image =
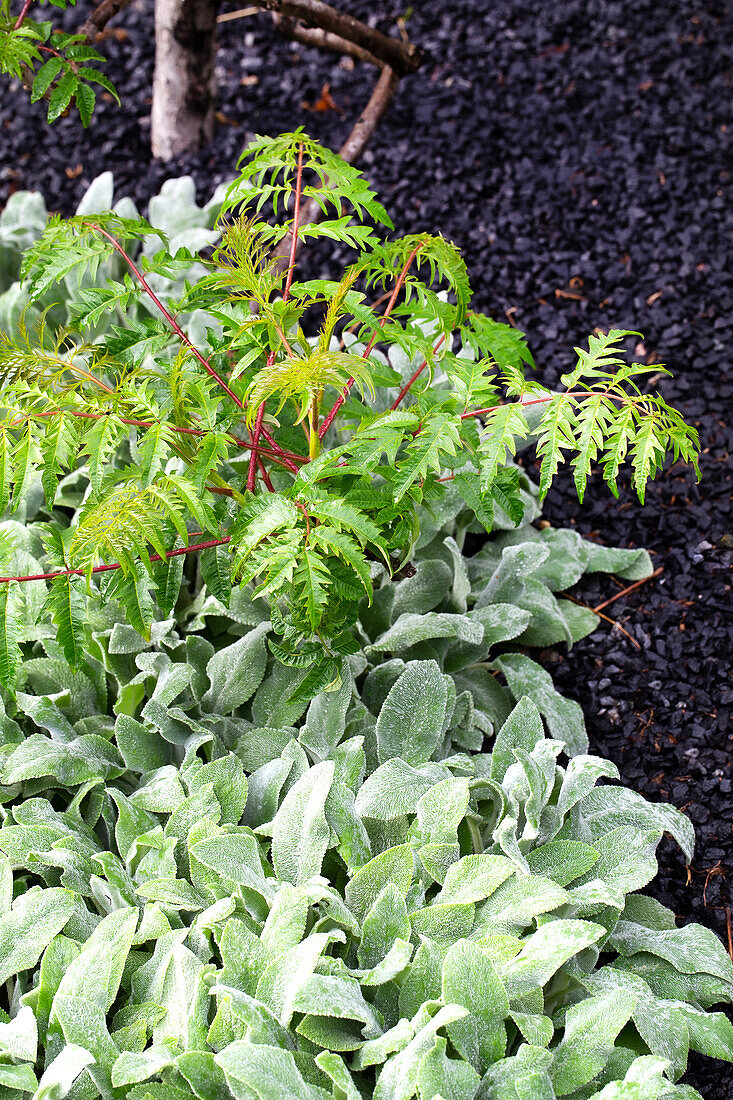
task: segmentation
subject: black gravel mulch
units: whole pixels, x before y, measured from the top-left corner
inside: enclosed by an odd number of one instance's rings
[[[733,822],[730,653],[733,646],[731,467],[733,267],[725,255],[730,218],[733,17],[723,0],[421,0],[408,20],[409,36],[427,50],[423,70],[405,81],[362,162],[400,231],[439,230],[462,247],[472,274],[476,306],[528,332],[542,378],[552,382],[571,361],[572,350],[595,326],[639,329],[636,354],[649,363],[666,363],[676,377],[660,379],[661,390],[700,428],[703,450],[701,483],[676,465],[649,489],[644,508],[626,491],[617,503],[595,479],[581,508],[566,476],[549,495],[546,517],[609,544],[647,546],[662,573],[603,610],[613,620],[567,654],[545,652],[559,688],[580,701],[586,714],[593,750],[618,762],[625,782],[654,799],[669,800],[690,814],[699,840],[691,869],[668,843],[652,891],[684,921],[695,919],[713,928],[731,946]],[[151,160],[148,145],[153,50],[151,4],[137,1],[118,21],[127,33],[108,37],[108,74],[123,92],[123,110],[104,102],[87,133],[71,118],[47,128],[42,107],[6,89],[0,111],[0,204],[14,188],[40,188],[52,208],[70,213],[89,182],[104,169],[114,170],[117,195],[132,194],[142,205],[168,176],[193,174],[203,200],[229,175],[249,132],[274,133],[300,125],[336,148],[371,91],[372,72],[279,39],[264,15],[222,25],[219,75],[221,124],[210,149],[164,164]],[[688,1078],[710,1100],[733,1097],[732,1067],[695,1057]],[[393,33],[407,5],[401,0],[341,0],[341,7]],[[574,596],[595,607],[624,587],[606,578],[583,584]],[[313,111],[326,83],[339,110]],[[86,0],[72,17],[84,17]]]

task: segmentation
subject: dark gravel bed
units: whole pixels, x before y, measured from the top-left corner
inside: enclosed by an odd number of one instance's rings
[[[649,489],[645,508],[627,491],[615,502],[596,478],[580,508],[565,477],[550,493],[546,516],[609,544],[647,546],[662,574],[604,609],[619,626],[607,623],[571,652],[545,652],[559,688],[580,701],[587,717],[593,750],[618,762],[624,781],[654,799],[669,800],[689,813],[697,828],[698,848],[690,869],[669,843],[652,891],[685,921],[700,920],[730,944],[733,871],[733,822],[730,652],[733,647],[731,468],[733,268],[726,260],[726,229],[730,229],[731,118],[733,17],[723,0],[491,0],[420,0],[407,26],[427,54],[423,70],[404,81],[363,162],[400,231],[439,230],[463,248],[476,290],[475,305],[528,332],[542,378],[552,382],[571,360],[572,348],[596,326],[639,329],[636,353],[649,363],[665,362],[676,377],[659,382],[663,391],[699,428],[704,449],[701,484],[676,465]],[[201,153],[164,164],[152,161],[148,147],[153,52],[150,4],[138,3],[119,20],[127,35],[108,39],[109,75],[124,93],[124,109],[105,102],[86,134],[72,118],[46,128],[42,107],[6,90],[0,110],[0,203],[12,188],[40,188],[53,208],[69,213],[92,178],[108,167],[114,171],[118,195],[129,193],[142,203],[171,175],[193,174],[203,200],[231,170],[249,131],[275,132],[300,126],[336,147],[371,90],[372,73],[278,39],[263,15],[222,25],[220,59],[220,126],[213,145]],[[687,1078],[709,1100],[731,1100],[732,1067],[695,1058]],[[394,33],[404,0],[341,0],[341,7]],[[593,606],[622,589],[606,578],[573,594]],[[312,111],[326,83],[339,110]]]

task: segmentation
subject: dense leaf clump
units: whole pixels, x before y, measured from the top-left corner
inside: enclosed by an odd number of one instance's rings
[[[694,835],[682,813],[620,787],[614,765],[587,754],[582,713],[555,691],[547,673],[515,647],[578,638],[592,628],[594,617],[558,594],[589,569],[610,569],[629,579],[649,572],[644,552],[607,550],[562,530],[506,527],[470,559],[459,551],[469,517],[456,493],[423,528],[412,577],[382,584],[356,626],[363,649],[342,661],[340,689],[307,701],[292,694],[308,670],[281,665],[268,653],[266,609],[241,588],[226,609],[210,592],[193,590],[145,644],[113,604],[90,603],[90,644],[72,672],[48,627],[35,627],[36,644],[2,720],[0,969],[8,984],[10,1019],[0,1024],[1,1070],[8,1097],[130,1097],[134,1100],[330,1097],[334,1100],[527,1100],[690,1100],[698,1094],[677,1082],[691,1049],[732,1059],[733,1031],[724,1014],[708,1011],[733,995],[733,967],[713,934],[695,925],[678,929],[672,913],[639,892],[656,874],[655,850],[664,831],[672,833],[690,859]],[[33,569],[38,527],[28,523],[25,562]],[[44,598],[29,581],[26,600]],[[528,514],[535,499],[524,480]]]
[[[300,132],[255,141],[244,153],[239,175],[219,198],[217,227],[181,244],[122,204],[106,214],[86,206],[72,219],[53,218],[23,256],[21,273],[30,311],[0,341],[4,412],[0,425],[0,506],[20,507],[38,473],[50,508],[63,476],[83,466],[89,479],[85,499],[71,526],[48,532],[54,558],[51,598],[64,652],[72,663],[85,646],[83,606],[86,580],[96,576],[101,594],[129,606],[131,625],[149,637],[155,603],[165,615],[176,601],[177,556],[202,550],[202,576],[215,596],[254,581],[256,595],[269,603],[280,660],[310,669],[308,692],[337,686],[341,656],[354,651],[358,606],[382,575],[397,576],[412,554],[423,514],[455,491],[489,532],[498,510],[519,523],[525,506],[512,456],[530,438],[541,461],[540,492],[544,495],[561,461],[571,462],[580,498],[595,463],[612,490],[627,459],[639,497],[668,454],[695,462],[697,435],[659,395],[642,392],[646,367],[625,362],[621,329],[591,336],[557,394],[524,374],[532,360],[522,333],[471,311],[468,275],[458,249],[441,237],[419,234],[383,242],[372,223],[391,229],[388,215],[358,172]],[[356,259],[337,279],[295,280],[296,245],[319,236],[356,249]],[[0,609],[9,654],[16,641],[17,592],[11,586]],[[320,223],[300,225],[301,202],[319,206]],[[59,319],[59,285],[70,300],[68,324]],[[12,687],[15,663],[0,660],[0,678]]]

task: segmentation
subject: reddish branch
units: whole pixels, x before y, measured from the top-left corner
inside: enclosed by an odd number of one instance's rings
[[[263,421],[265,406],[264,402],[257,408],[254,431],[251,437],[251,451],[248,469],[247,488],[250,492],[254,490],[258,465],[258,456],[257,449]],[[275,353],[272,351],[268,357],[267,366],[271,367],[274,361]]]
[[[630,396],[606,390],[599,394],[595,391],[570,391],[565,392],[562,396],[572,398],[595,396],[606,397],[616,401],[622,404],[637,403],[637,400]],[[558,394],[549,392],[539,397],[526,400],[519,398],[516,404],[524,408],[547,402],[553,399]],[[460,415],[462,420],[485,415],[503,406],[503,402],[489,407],[475,410],[470,410]]]
[[[296,500],[294,502],[297,509],[301,511],[305,519],[305,524],[306,528],[305,539],[306,544],[308,543],[310,535],[310,520],[308,512],[304,505]]]
[[[384,313],[380,320],[378,329],[373,335],[361,356],[367,359],[377,340],[379,333],[384,327],[395,305],[398,296],[417,253],[424,245],[425,241],[419,241],[408,257],[396,281],[395,286]],[[342,405],[348,396],[356,380],[351,377],[324,420],[319,431],[319,438],[322,440]]]
[[[295,262],[298,244],[298,234],[302,187],[303,161],[303,147],[302,142],[299,147],[294,195],[294,205],[292,238],[286,280],[283,292],[283,303],[288,302],[295,266]],[[263,402],[257,410],[254,431],[252,438],[253,449],[251,454],[248,472],[247,487],[249,491],[254,491],[257,469],[265,469],[258,457],[256,449],[258,445],[261,432],[265,406]],[[267,362],[267,369],[271,368],[274,363],[276,353],[273,349],[269,354]],[[272,492],[271,482],[269,486]]]
[[[106,413],[93,413],[70,409],[59,409],[42,412],[27,414],[12,423],[10,427],[16,427],[25,420],[38,419],[60,415],[69,415],[84,419],[102,419],[109,415],[115,416],[118,421],[126,425],[147,429],[154,427],[160,422],[136,420]],[[260,445],[255,449],[252,443],[230,433],[229,437],[235,445],[243,449],[256,450],[263,456],[297,473],[298,469],[297,463],[307,463],[305,456],[283,450],[279,445],[269,449]],[[207,435],[210,431],[169,424],[165,425],[173,432],[199,437]]]
[[[390,408],[394,410],[398,407],[404,397],[409,391],[417,379],[426,367],[428,361],[425,359],[401,390]],[[432,351],[436,354],[446,339],[444,334],[434,347]]]
[[[296,462],[307,463],[308,459],[296,453],[283,450],[275,440],[263,423],[261,427],[261,434],[269,444],[272,451],[283,459],[282,464],[286,466],[293,472],[298,473],[298,468],[295,464]]]
[[[13,581],[24,582],[38,580],[51,580],[56,577],[63,576],[86,576],[88,571],[84,569],[69,569],[49,573],[7,577],[0,577],[0,583],[9,583]],[[231,535],[225,537],[176,549],[166,552],[165,560],[190,553],[216,547],[231,542]],[[93,567],[90,573],[95,574],[111,571],[122,568],[121,563],[112,563]],[[152,563],[164,560],[159,554],[149,555],[149,561]]]
[[[659,576],[663,571],[663,567],[659,567],[647,576],[636,581],[615,594],[592,609],[595,613],[600,614],[601,610],[621,598],[627,595],[649,581]]]
[[[34,0],[25,0],[24,4],[18,17],[14,25],[13,29],[17,31],[22,27],[28,12]]]
[[[163,304],[152,289],[144,276],[124,249],[114,237],[97,224],[92,222],[89,227],[104,236],[124,259],[150,298],[164,317],[174,332],[204,368],[211,377],[215,379],[220,386],[241,410],[243,403],[229,387],[208,361],[198,350],[181,328],[171,313]]]
[[[303,147],[302,142],[299,147],[294,196],[293,225],[291,236],[291,243],[287,273],[283,296],[283,301],[287,302],[290,294],[298,245],[298,238],[302,188],[303,158]]]
[[[257,454],[257,464],[263,480],[269,492],[275,492],[274,488],[268,472],[259,454]]]

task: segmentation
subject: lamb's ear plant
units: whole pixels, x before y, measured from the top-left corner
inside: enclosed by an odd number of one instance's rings
[[[543,495],[562,461],[571,460],[580,497],[596,461],[612,491],[627,458],[639,497],[668,454],[695,462],[697,435],[659,395],[640,391],[647,368],[622,359],[625,330],[593,335],[557,393],[524,376],[531,359],[522,335],[471,310],[468,275],[458,250],[441,237],[418,234],[383,243],[370,223],[392,228],[388,216],[358,172],[301,133],[258,139],[248,148],[224,200],[213,256],[173,301],[165,292],[198,257],[183,247],[171,255],[163,233],[139,218],[113,213],[54,218],[23,259],[22,275],[31,303],[46,297],[61,280],[80,280],[71,326],[60,331],[41,320],[2,339],[3,419],[0,425],[0,509],[19,506],[39,473],[49,507],[54,503],[59,479],[82,464],[88,470],[88,494],[71,530],[48,533],[57,561],[49,597],[67,658],[84,651],[83,600],[91,582],[129,609],[131,623],[146,636],[153,620],[152,592],[164,612],[174,606],[182,574],[178,557],[200,550],[202,575],[212,594],[226,603],[232,587],[255,583],[254,596],[268,598],[279,660],[309,670],[305,692],[337,684],[341,656],[358,647],[352,631],[362,597],[370,598],[380,571],[394,576],[407,565],[419,533],[418,508],[438,508],[450,488],[489,531],[498,506],[518,523],[524,511],[518,471],[508,459],[531,433],[536,439]],[[297,246],[316,238],[355,249],[355,260],[338,279],[295,280]],[[18,577],[2,586],[0,680],[11,687],[17,658]],[[128,311],[143,299],[152,310],[140,319],[98,331],[107,314]],[[100,288],[91,281],[100,265],[115,256],[123,271]],[[300,225],[301,201],[313,198],[325,216],[316,225]],[[194,315],[206,335],[195,343],[186,321]]]
[[[74,314],[80,289],[89,289],[89,278],[82,280],[81,285],[74,274],[49,288],[48,293],[30,304],[28,293],[19,282],[23,254],[41,235],[49,219],[46,202],[41,192],[19,191],[11,195],[0,215],[0,329],[7,334],[18,333],[23,324],[30,328],[46,310],[47,322],[57,328],[67,328]],[[194,255],[217,240],[218,234],[213,228],[226,188],[223,184],[216,188],[209,200],[198,206],[194,180],[189,176],[164,180],[160,192],[150,198],[147,214],[149,223],[166,234],[169,249],[174,253],[183,246]],[[88,216],[111,210],[133,220],[139,216],[136,206],[130,197],[116,197],[113,172],[105,171],[93,180],[80,199],[76,214]],[[113,325],[142,322],[155,307],[145,298],[123,311],[108,311],[94,330],[96,339]],[[116,254],[100,265],[94,282],[101,287],[108,279],[121,277],[127,265]],[[182,292],[185,277],[192,280],[203,271],[195,260],[176,283],[169,282],[163,292],[173,298]]]
[[[1,716],[0,967],[10,1018],[0,1020],[0,1079],[8,1094],[138,1100],[361,1100],[701,1100],[680,1080],[690,1051],[733,1059],[733,1027],[714,1006],[732,999],[733,969],[722,943],[699,925],[677,928],[672,912],[640,892],[656,873],[655,850],[665,830],[692,856],[692,828],[682,813],[619,786],[614,765],[582,752],[567,761],[563,739],[545,734],[540,710],[526,694],[504,709],[476,676],[456,695],[459,673],[444,673],[434,657],[382,658],[381,642],[344,660],[342,687],[293,709],[282,689],[294,670],[272,665],[265,646],[266,622],[245,622],[251,602],[236,606],[242,636],[219,647],[185,629],[222,620],[222,607],[206,595],[195,616],[156,624],[154,645],[147,645],[109,609],[95,609],[85,673],[73,673],[46,632],[25,670],[24,690]],[[419,576],[394,583],[394,600],[441,638],[436,628],[462,616],[416,609]],[[471,707],[497,722],[492,752],[466,752]],[[487,556],[477,566],[476,604],[487,586]]]

